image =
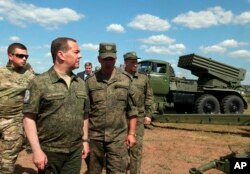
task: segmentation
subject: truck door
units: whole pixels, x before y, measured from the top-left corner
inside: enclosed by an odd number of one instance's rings
[[[169,92],[169,81],[168,66],[166,64],[156,63],[152,63],[152,70],[150,74],[150,82],[153,89],[154,94],[157,95],[167,95]]]
[[[169,92],[169,68],[168,64],[164,63],[154,62],[146,61],[144,61],[139,63],[139,71],[141,72],[145,72],[148,74],[153,91],[155,95],[167,95]]]

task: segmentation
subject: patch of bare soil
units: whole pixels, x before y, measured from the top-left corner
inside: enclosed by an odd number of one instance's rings
[[[157,174],[188,174],[191,167],[197,167],[200,165],[230,153],[229,146],[234,151],[241,153],[250,148],[250,131],[249,126],[230,126],[208,125],[182,124],[164,124],[158,123],[153,130],[145,129],[144,145],[143,154],[142,169],[141,174],[148,174],[152,173]],[[18,158],[16,166],[16,174],[36,174],[36,169],[32,162],[31,155],[26,153],[26,151],[22,151]],[[206,174],[222,174],[217,170],[213,169],[206,172]],[[83,161],[81,173],[86,172],[86,166]],[[214,130],[220,130],[220,133],[213,131]]]

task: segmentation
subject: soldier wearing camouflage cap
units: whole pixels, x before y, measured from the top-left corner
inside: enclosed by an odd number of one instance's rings
[[[138,116],[136,131],[136,144],[129,150],[130,162],[129,166],[130,174],[140,174],[142,155],[143,142],[144,130],[144,125],[148,125],[152,122],[151,121],[152,114],[155,108],[154,107],[154,98],[152,89],[150,85],[148,77],[144,74],[140,73],[137,72],[138,61],[139,57],[137,56],[135,52],[126,52],[128,53],[124,54],[125,70],[127,72],[131,75],[133,79],[132,84],[134,90],[135,88],[135,98],[139,113]]]
[[[12,43],[8,48],[7,52],[9,61],[6,66],[0,68],[0,124],[0,174],[10,174],[14,173],[14,165],[16,161],[18,154],[22,150],[23,138],[24,136],[22,124],[23,113],[22,115],[23,102],[24,94],[30,80],[34,78],[33,73],[29,72],[25,67],[28,57],[28,52],[26,46],[20,43]]]
[[[135,135],[137,116],[137,109],[134,101],[134,93],[130,86],[131,84],[131,79],[128,74],[115,68],[115,63],[117,58],[116,51],[116,45],[113,43],[100,43],[99,48],[99,54],[98,59],[101,65],[101,69],[96,72],[86,80],[86,84],[90,102],[89,125],[90,151],[88,169],[88,173],[91,174],[101,173],[104,164],[104,160],[106,160],[106,169],[108,173],[124,174],[126,172],[128,153],[127,148],[132,148],[135,143]]]

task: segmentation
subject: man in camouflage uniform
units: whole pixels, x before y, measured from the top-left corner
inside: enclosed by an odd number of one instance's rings
[[[137,70],[138,60],[137,62],[138,57],[137,57],[135,52],[129,52],[124,55],[125,67],[125,71],[129,73],[132,77],[133,78],[132,85],[135,90],[136,102],[136,106],[137,104],[139,114],[138,115],[136,131],[136,145],[132,147],[129,151],[130,158],[130,162],[129,169],[131,174],[139,174],[140,172],[141,166],[142,152],[143,144],[144,128],[144,124],[148,126],[151,122],[151,120],[152,114],[154,110],[154,101],[153,92],[151,86],[150,86],[148,77],[144,74],[138,73]]]
[[[22,122],[23,114],[22,116],[23,100],[25,91],[27,87],[28,83],[34,76],[33,74],[28,71],[23,67],[25,67],[28,56],[27,48],[23,44],[19,43],[14,43],[9,46],[7,52],[9,61],[5,67],[0,67],[0,174],[10,174],[14,172],[14,165],[16,161],[18,154],[21,150],[23,141],[23,131]]]
[[[23,111],[24,115],[23,123],[27,137],[30,143],[33,154],[33,161],[37,168],[39,174],[44,174],[49,171],[55,174],[79,174],[81,167],[81,159],[86,157],[89,151],[88,138],[88,118],[84,117],[84,113],[85,106],[88,99],[85,88],[85,82],[82,80],[72,72],[73,69],[78,68],[81,56],[79,47],[76,41],[71,38],[61,37],[54,40],[51,45],[51,52],[54,65],[46,72],[37,76],[31,83],[26,92]]]
[[[101,69],[95,73],[86,80],[86,84],[90,102],[89,125],[90,149],[90,154],[88,168],[88,174],[98,174],[102,172],[104,160],[106,160],[106,169],[108,174],[121,174],[126,172],[128,160],[128,153],[127,148],[132,148],[135,143],[135,133],[137,117],[137,110],[134,101],[134,94],[130,87],[131,79],[127,73],[121,71],[114,67],[117,58],[116,55],[116,45],[112,43],[100,43],[99,48],[99,54],[98,59],[101,65]]]

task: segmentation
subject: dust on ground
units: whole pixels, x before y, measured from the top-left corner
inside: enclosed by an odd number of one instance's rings
[[[188,174],[189,169],[193,167],[197,167],[200,165],[230,153],[230,149],[239,153],[243,153],[245,150],[250,149],[250,130],[249,126],[230,126],[208,125],[184,124],[180,124],[158,123],[154,129],[151,130],[145,129],[142,167],[141,174],[148,174],[152,173],[157,174]],[[32,162],[31,155],[24,150],[20,154],[17,161],[15,174],[36,174],[36,168]],[[213,169],[206,172],[206,174],[222,174],[217,170]],[[86,166],[83,161],[81,173],[82,174],[86,171]],[[220,128],[221,133],[212,132]],[[200,129],[196,128],[204,127]]]

